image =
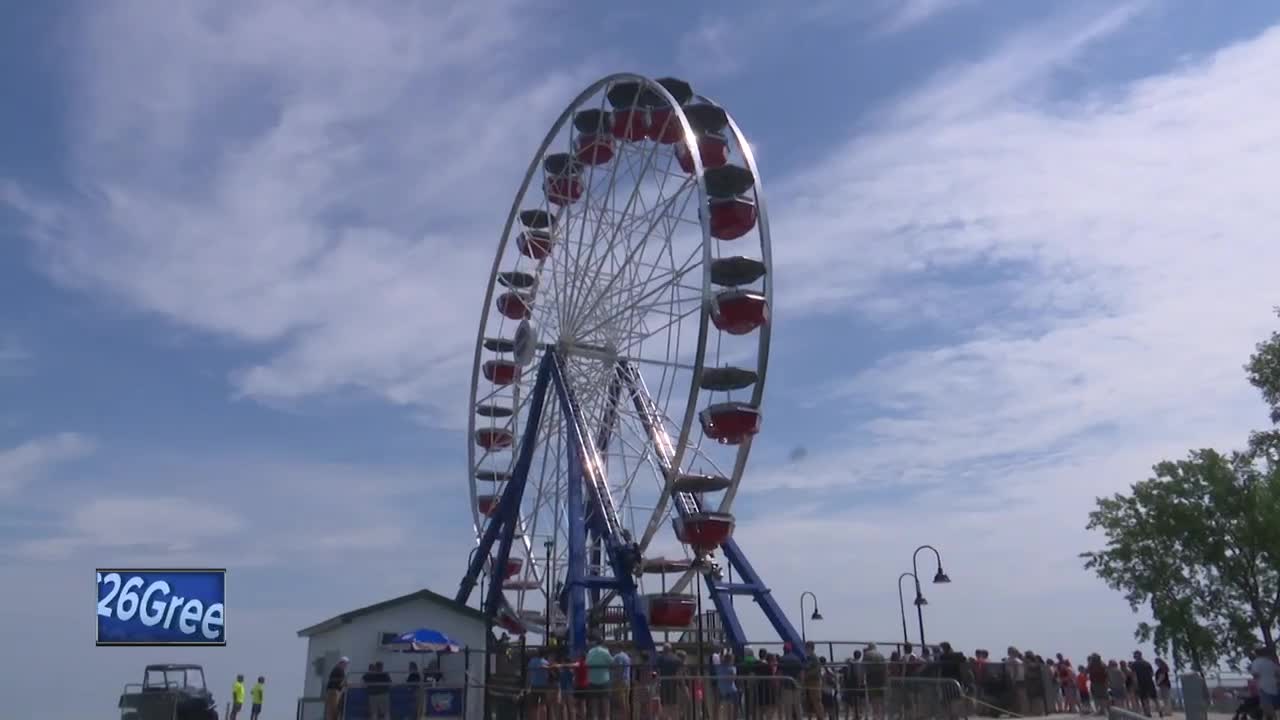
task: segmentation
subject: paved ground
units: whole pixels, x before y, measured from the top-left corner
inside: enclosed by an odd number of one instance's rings
[[[1102,720],[1102,715],[1077,715],[1072,712],[1055,712],[1055,714],[1049,715],[1037,715],[1032,717],[1043,717],[1048,720]],[[1228,712],[1211,712],[1208,715],[1208,720],[1231,720],[1232,715]],[[1165,716],[1167,720],[1187,720],[1187,716],[1175,711],[1174,714]],[[1160,720],[1160,716],[1154,714],[1155,720]]]

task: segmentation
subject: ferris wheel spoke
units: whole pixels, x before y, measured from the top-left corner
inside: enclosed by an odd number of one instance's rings
[[[543,509],[551,494],[547,492],[546,484],[548,479],[547,467],[553,453],[549,452],[550,444],[549,438],[559,437],[561,433],[549,432],[542,432],[540,438],[547,438],[548,442],[540,443],[543,449],[541,460],[541,469],[536,482],[534,508],[530,518],[527,522],[530,536],[536,536],[541,513],[538,511]],[[555,423],[556,410],[554,404],[546,412],[552,417],[544,417],[543,421],[551,421],[551,430],[556,430]],[[537,564],[531,559],[531,568]]]
[[[605,262],[616,261],[614,250],[620,241],[629,244],[637,229],[625,219],[631,217],[636,224],[643,223],[647,226],[651,224],[648,212],[638,213],[632,211],[635,205],[643,202],[643,194],[641,190],[645,185],[643,179],[646,169],[651,166],[659,146],[655,144],[644,156],[642,167],[638,175],[634,171],[634,159],[631,152],[624,154],[632,171],[633,190],[621,212],[622,221],[614,223],[600,223],[599,228],[605,231],[593,241],[597,244],[606,239],[603,235],[608,234],[607,245],[600,259],[594,267],[586,269],[587,277],[595,277],[603,274]],[[650,228],[641,239],[641,245],[652,231]],[[575,311],[583,306],[581,302],[575,302]],[[691,185],[687,181],[682,187]],[[625,261],[622,266],[627,267]],[[629,256],[635,255],[629,252]]]
[[[656,458],[649,447],[647,438],[644,439],[644,447],[638,447],[631,439],[623,438],[622,441],[625,447],[634,454],[634,466],[624,473],[624,478],[617,488],[622,495],[621,505],[633,511],[638,508],[632,500],[632,490],[641,471],[647,467],[653,474],[652,476],[660,480],[662,473]],[[632,417],[627,413],[620,413],[620,419]],[[635,429],[637,423],[633,422],[631,427]],[[623,458],[627,457],[624,453]]]
[[[640,288],[647,288],[651,286],[659,269],[675,273],[675,268],[683,268],[702,255],[701,242],[695,246],[685,262],[677,264],[675,260],[674,245],[673,241],[675,236],[674,228],[668,230],[665,240],[657,255],[666,257],[669,263],[665,266],[656,258],[648,275],[643,282],[636,284]],[[678,218],[683,218],[690,200],[694,198],[698,193],[685,193],[685,199],[679,211],[674,215]],[[701,230],[701,222],[695,222],[696,227]]]
[[[641,295],[630,300],[634,307],[648,307],[645,303],[651,301],[671,286],[678,283],[683,274],[687,274],[696,268],[691,267],[673,275],[669,282],[645,292]],[[613,315],[602,318],[593,318],[593,324],[578,330],[577,335],[589,335],[610,326],[611,322],[616,322],[618,316]]]
[[[571,277],[573,287],[568,298],[568,317],[572,318],[579,309],[580,297],[580,290],[585,291],[588,282],[597,275],[591,271],[591,261],[610,225],[602,221],[602,217],[598,217],[594,223],[585,263],[581,258],[583,234],[580,230],[578,254],[574,259],[574,266]],[[620,149],[612,164],[609,184],[601,202],[601,211],[608,206],[611,201],[616,201],[615,193],[618,170],[625,164],[625,160],[630,156],[629,148],[624,144]],[[588,200],[584,205],[582,226],[584,231],[593,208]],[[627,205],[620,212],[624,215],[628,212],[640,185],[633,182],[633,190]],[[610,251],[606,247],[605,256]]]
[[[644,233],[640,237],[633,248],[629,246],[626,254],[621,263],[624,267],[632,267],[632,263],[638,259],[646,247],[648,240],[660,226],[663,212],[656,212],[654,217],[646,217]],[[610,296],[619,281],[624,276],[620,271],[611,274],[609,281],[595,296],[586,296],[596,305]],[[692,188],[692,183],[685,183],[679,192],[666,199],[659,207],[663,211],[667,211],[680,197],[690,194],[686,191]],[[614,239],[630,239],[634,233],[617,233]],[[670,234],[666,234],[663,242],[670,242]],[[613,258],[612,244],[608,255]],[[596,273],[600,273],[603,268],[597,268]],[[585,298],[583,306],[589,306]],[[626,294],[625,286],[620,292]]]
[[[638,287],[636,281],[643,269],[648,268],[650,276],[657,272],[661,267],[644,261],[644,250],[649,247],[648,238],[659,225],[651,218],[645,218],[645,234],[635,246],[631,246],[630,239],[636,235],[633,228],[622,234],[623,240],[627,240],[627,255],[620,265],[617,260],[617,255],[610,251],[604,258],[613,260],[616,266],[611,274],[611,283],[595,294],[592,305],[601,305],[605,302],[612,302],[616,296],[620,304],[626,304],[626,296],[633,292],[631,288]],[[621,277],[629,281],[620,288],[613,287]],[[669,236],[664,239],[663,246],[672,241]]]
[[[700,269],[702,254],[700,248],[695,248],[678,267],[674,267],[664,275],[659,283],[650,287],[646,284],[640,292],[627,299],[630,304],[640,304],[652,300],[673,286],[680,285],[682,280],[695,270]],[[619,297],[626,293],[626,289],[617,291]],[[602,321],[597,323],[598,327],[607,323]],[[592,326],[590,330],[598,329],[597,326]],[[612,296],[604,296],[608,298]]]
[[[635,338],[628,342],[621,344],[617,347],[617,353],[621,356],[628,356],[631,350],[635,348],[644,341],[667,329],[678,325],[685,319],[694,314],[702,311],[702,305],[700,303],[685,310],[678,315],[671,316],[670,320],[654,330]]]
[[[596,196],[594,192],[595,188],[591,181],[595,168],[592,164],[588,177],[585,196],[581,202],[583,208],[577,246],[574,250],[571,269],[566,279],[569,284],[568,291],[565,297],[565,324],[571,319],[577,300],[577,294],[583,280],[592,276],[583,274],[583,269],[589,265],[598,243],[600,230],[605,224],[600,216],[594,219],[594,223],[590,222],[593,208],[592,199]],[[617,184],[620,162],[613,162],[610,168],[601,203],[601,213],[608,205],[609,201],[613,198]],[[586,262],[582,262],[582,254],[586,230],[589,224],[593,224]]]

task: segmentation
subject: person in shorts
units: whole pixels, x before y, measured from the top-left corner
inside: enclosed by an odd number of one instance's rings
[[[1170,668],[1166,661],[1159,657],[1154,660],[1156,669],[1155,674],[1158,696],[1158,706],[1162,715],[1167,712],[1172,715],[1173,710],[1171,700],[1171,681]]]
[[[574,693],[573,706],[573,714],[580,719],[586,717],[591,690],[589,679],[589,669],[584,655],[574,660],[572,668]]]
[[[390,694],[391,678],[384,670],[383,665],[380,661],[370,665],[369,671],[364,676],[369,707],[369,716],[371,720],[390,720]]]
[[[612,686],[613,690],[613,707],[616,714],[622,718],[631,718],[633,661],[625,650],[620,648],[613,656]]]
[[[228,720],[236,720],[243,706],[245,697],[244,678],[243,674],[238,674],[232,688],[232,706],[230,714],[228,716]]]
[[[526,715],[537,720],[545,720],[547,714],[548,698],[551,683],[550,662],[536,649],[532,649],[530,659],[527,665],[526,678],[527,683],[526,692]]]
[[[325,720],[337,720],[340,714],[341,702],[346,686],[346,669],[349,664],[349,658],[343,655],[332,669],[328,677],[325,688]]]
[[[1260,704],[1264,720],[1275,720],[1277,707],[1280,707],[1280,666],[1277,662],[1275,655],[1267,648],[1260,648],[1255,652],[1255,656],[1250,663],[1248,670],[1258,685]]]
[[[250,691],[251,705],[251,715],[250,720],[259,720],[264,696],[264,692],[265,676],[259,676],[256,683]]]
[[[656,667],[659,680],[659,692],[661,712],[663,717],[672,717],[679,712],[680,700],[680,677],[682,673],[684,663],[673,651],[670,645],[665,645],[656,661]]]

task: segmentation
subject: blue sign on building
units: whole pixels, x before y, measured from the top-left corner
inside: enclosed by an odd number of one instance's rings
[[[462,718],[464,710],[464,697],[462,688],[436,688],[426,688],[424,715],[429,718]],[[392,718],[413,717],[415,706],[415,695],[413,687],[395,686],[390,688],[389,696],[390,714]],[[370,720],[369,699],[365,687],[356,687],[347,691],[345,701],[344,720]]]

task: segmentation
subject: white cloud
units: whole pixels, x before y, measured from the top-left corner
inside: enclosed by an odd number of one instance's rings
[[[432,497],[459,509],[467,507],[466,484],[437,482],[454,477],[455,473],[413,467],[322,463],[238,453],[225,457],[145,455],[101,463],[91,477],[79,478],[52,475],[40,493],[28,493],[23,506],[57,520],[24,528],[26,538],[13,544],[6,554],[20,560],[92,559],[102,564],[223,565],[232,560],[243,567],[306,568],[355,558],[365,563],[412,540]],[[459,545],[465,544],[469,525],[463,513],[458,513],[455,531]],[[443,527],[437,518],[432,527]]]
[[[973,3],[973,0],[892,0],[880,4],[884,16],[879,22],[879,32],[886,34],[904,32],[923,25],[951,12]]]
[[[1031,28],[971,65],[955,68],[881,113],[880,122],[801,176],[772,184],[776,271],[779,306],[827,316],[836,334],[850,312],[894,332],[913,328],[927,345],[894,350],[839,378],[797,378],[797,359],[771,374],[788,396],[810,397],[811,453],[799,462],[755,469],[744,483],[743,511],[770,509],[743,522],[742,542],[784,598],[812,583],[813,566],[794,562],[820,548],[834,548],[850,580],[823,590],[870,623],[848,630],[862,635],[895,625],[893,577],[909,566],[909,548],[929,540],[943,548],[957,584],[940,590],[926,613],[963,647],[1032,641],[1040,651],[1121,653],[1129,647],[1134,620],[1121,598],[1084,573],[1076,554],[1100,542],[1083,530],[1094,499],[1147,477],[1153,463],[1202,446],[1236,447],[1266,421],[1265,409],[1240,370],[1256,341],[1273,330],[1280,207],[1267,200],[1280,153],[1280,131],[1259,119],[1280,111],[1280,83],[1268,69],[1280,61],[1280,29],[1274,29],[1159,75],[1081,97],[1057,92],[1056,71],[1078,65],[1136,14],[1121,8],[1108,16]],[[795,495],[798,515],[778,517],[775,495],[781,487]],[[1087,633],[1059,619],[1083,612],[1093,624]]]
[[[94,450],[93,440],[79,433],[65,432],[54,435],[33,439],[11,448],[0,450],[0,496],[16,492],[43,475],[56,465],[82,458]]]
[[[96,6],[78,28],[71,165],[85,196],[75,204],[58,203],[10,184],[3,197],[27,215],[48,269],[65,284],[109,293],[142,310],[261,347],[265,358],[234,377],[242,393],[286,400],[354,385],[396,402],[445,407],[462,399],[455,378],[466,374],[465,360],[505,204],[546,125],[527,118],[552,118],[593,72],[589,61],[569,72],[522,73],[523,57],[541,49],[526,31],[538,17],[517,3],[478,2],[443,13],[418,3],[338,4],[299,0],[275,3],[142,3]]]
[[[897,353],[813,396],[835,398],[873,416],[849,430],[856,451],[884,461],[871,470],[933,467],[936,473],[974,459],[1048,450],[1094,428],[1103,428],[1117,447],[1136,437],[1195,437],[1227,428],[1240,433],[1263,416],[1239,369],[1253,345],[1271,327],[1272,273],[1280,254],[1269,230],[1280,220],[1280,209],[1264,201],[1270,169],[1280,154],[1280,135],[1267,125],[1238,119],[1265,115],[1274,109],[1265,68],[1280,58],[1280,31],[1272,31],[1197,64],[1137,83],[1108,102],[1016,104],[1007,97],[950,103],[931,86],[902,102],[908,114],[886,113],[892,125],[858,140],[807,179],[783,183],[778,235],[801,240],[777,245],[778,273],[807,279],[781,288],[780,305],[808,304],[889,313],[890,323],[919,322],[935,307],[950,308],[939,320],[962,339],[952,345]],[[1026,66],[1050,69],[1071,58],[1055,45],[1043,48],[1054,63],[1026,57],[1032,44],[1017,40],[969,70],[944,74],[960,85],[1017,89],[1043,80],[1021,74]],[[1000,303],[980,324],[947,325],[975,290]],[[984,281],[1001,262],[1016,266],[1014,277]],[[946,272],[972,275],[948,292]],[[1063,36],[1097,40],[1099,33],[1089,30]],[[993,70],[1008,66],[1011,79],[993,79]],[[936,103],[936,121],[916,111]],[[875,302],[885,294],[900,299],[886,307]],[[927,291],[917,306],[914,293],[921,284]]]
[[[31,354],[17,338],[12,336],[0,335],[0,378],[13,377],[25,374],[32,358]]]

